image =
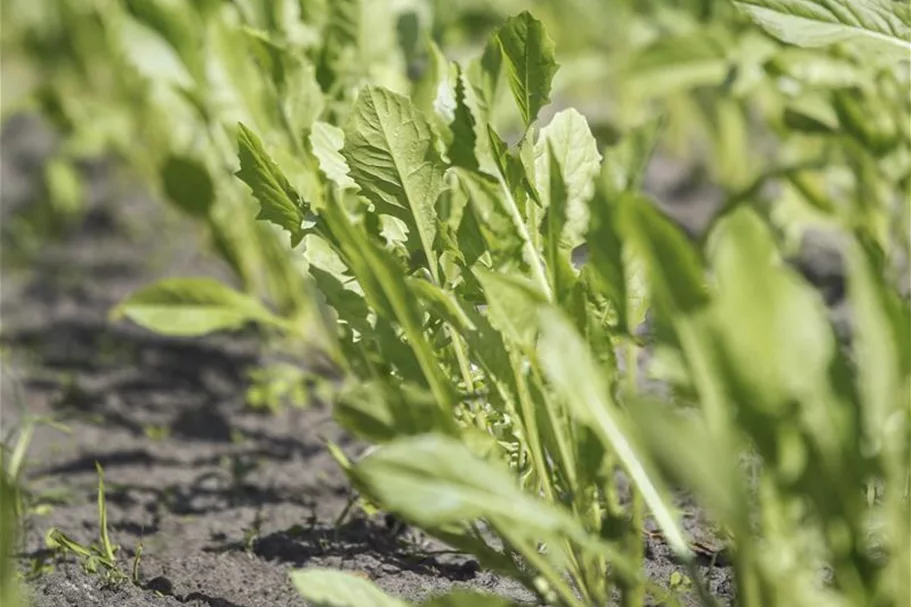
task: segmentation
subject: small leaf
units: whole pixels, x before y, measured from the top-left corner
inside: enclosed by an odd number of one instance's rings
[[[291,572],[290,577],[294,586],[304,599],[308,601],[312,607],[363,607],[367,605],[374,607],[408,607],[407,603],[388,595],[370,581],[350,573],[330,569],[310,568]]]
[[[518,15],[507,20],[495,35],[504,57],[511,90],[518,106],[526,128],[536,119],[540,109],[550,102],[551,82],[558,68],[555,58],[554,43],[548,36],[542,23],[536,19],[526,10]]]
[[[877,49],[894,54],[898,58],[907,59],[911,46],[911,7],[905,2],[897,2],[893,0],[739,0],[734,3],[747,12],[753,20],[776,37],[788,43],[810,47],[818,47],[840,42],[861,40],[874,44]]]
[[[208,215],[215,198],[214,185],[208,171],[204,165],[194,158],[171,154],[165,161],[161,169],[161,177],[165,193],[169,199],[181,209],[192,216],[204,218]]]
[[[488,304],[488,313],[492,324],[504,334],[511,341],[527,348],[532,348],[537,332],[537,312],[539,305],[546,301],[531,281],[520,276],[499,273],[478,269],[476,274],[483,287]]]
[[[472,170],[479,170],[479,164],[476,154],[476,148],[477,136],[475,119],[467,103],[466,96],[466,76],[462,73],[461,69],[457,69],[456,75],[455,98],[456,103],[453,122],[450,126],[453,135],[453,139],[448,152],[453,165]]]
[[[126,317],[143,327],[166,335],[181,336],[200,336],[216,331],[237,329],[249,322],[263,322],[280,326],[282,322],[252,297],[238,292],[211,278],[171,278],[143,287],[129,296],[110,312],[112,320]]]
[[[666,121],[662,118],[649,121],[624,135],[620,142],[605,151],[601,175],[601,184],[605,190],[605,194],[612,195],[624,191],[638,191],[642,187],[647,167],[655,149]]]
[[[303,226],[305,217],[304,202],[274,161],[268,155],[259,139],[252,131],[242,124],[238,124],[237,138],[241,168],[236,174],[252,191],[254,196],[260,203],[261,209],[256,219],[269,221],[287,230],[291,235],[292,246],[298,245],[306,232]]]
[[[349,168],[345,159],[341,152],[345,144],[344,130],[323,121],[315,121],[312,126],[309,138],[311,148],[319,163],[321,171],[340,188],[344,189],[348,188],[355,189],[357,186],[349,174]]]

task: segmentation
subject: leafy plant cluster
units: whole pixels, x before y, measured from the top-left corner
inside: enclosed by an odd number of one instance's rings
[[[651,517],[688,572],[696,598],[711,605],[673,501],[673,489],[687,489],[707,509],[730,545],[740,605],[903,605],[910,601],[905,575],[911,566],[909,495],[910,304],[893,283],[907,268],[911,149],[907,63],[911,14],[899,3],[877,0],[616,3],[620,37],[604,43],[614,106],[595,130],[578,110],[548,108],[557,93],[578,92],[591,58],[573,56],[561,89],[555,46],[541,21],[523,11],[499,25],[474,57],[452,61],[424,36],[442,39],[465,32],[416,4],[384,16],[360,2],[158,2],[53,4],[80,23],[67,36],[41,23],[25,41],[50,71],[69,77],[39,91],[40,106],[78,141],[97,136],[151,176],[172,202],[204,223],[216,247],[241,278],[241,291],[208,279],[174,278],[140,289],[114,312],[164,334],[199,335],[255,323],[325,356],[341,377],[331,397],[338,421],[377,447],[356,462],[332,450],[363,497],[480,560],[483,566],[518,580],[547,604],[574,606],[678,600],[643,572],[645,518]],[[707,157],[704,168],[723,194],[723,209],[702,238],[692,240],[659,211],[641,187],[652,152],[658,145]],[[810,224],[837,227],[843,236],[854,335],[848,348],[838,342],[821,297],[785,260]],[[402,605],[366,582],[324,570],[294,573],[300,593],[317,605]],[[672,403],[640,390],[639,352],[647,345],[659,364],[650,370],[673,388]],[[507,605],[503,599],[463,594],[430,600],[439,605]],[[117,125],[84,127],[86,114],[105,107]],[[426,65],[412,83],[404,74],[418,59]],[[569,14],[598,14],[580,0]],[[650,310],[646,345],[640,330]]]

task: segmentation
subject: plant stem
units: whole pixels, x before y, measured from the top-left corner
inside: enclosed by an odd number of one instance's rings
[[[548,301],[553,301],[553,295],[542,262],[529,232],[526,224],[519,211],[518,206],[503,176],[498,174],[498,180],[507,199],[506,209],[510,216],[523,241],[523,251],[527,262],[530,266],[535,280]]]

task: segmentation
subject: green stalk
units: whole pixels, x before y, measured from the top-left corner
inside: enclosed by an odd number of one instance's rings
[[[497,530],[510,545],[548,582],[563,604],[569,607],[586,607],[583,603],[577,598],[565,580],[549,561],[524,539],[510,532],[507,526],[496,525]]]
[[[634,561],[641,571],[645,558],[642,536],[644,529],[645,506],[641,493],[633,488],[631,508],[632,514],[631,528],[628,536],[630,552]],[[636,345],[632,339],[628,339],[626,343],[626,361],[627,369],[626,378],[627,390],[632,395],[636,394],[638,387],[638,361]],[[621,602],[624,607],[638,607],[645,604],[645,591],[644,586],[623,581],[621,585]]]
[[[526,224],[519,211],[518,206],[503,176],[498,173],[497,178],[506,197],[506,209],[510,216],[523,241],[523,253],[532,270],[533,276],[542,292],[548,301],[553,301],[553,295],[541,260],[530,234]]]

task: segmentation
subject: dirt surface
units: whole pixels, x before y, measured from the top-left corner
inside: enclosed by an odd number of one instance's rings
[[[2,276],[2,427],[6,433],[24,413],[54,416],[70,428],[68,435],[46,427],[37,431],[30,453],[27,488],[53,502],[49,511],[29,516],[22,566],[47,569],[28,584],[34,606],[135,606],[252,607],[305,605],[288,582],[293,568],[323,566],[360,572],[397,596],[418,600],[455,586],[483,589],[534,605],[533,597],[517,584],[482,570],[465,555],[435,554],[443,547],[380,516],[370,518],[355,512],[337,527],[334,522],[349,501],[350,489],[323,445],[327,437],[354,453],[359,449],[333,424],[326,408],[292,409],[277,415],[258,413],[245,404],[246,375],[263,357],[251,337],[222,336],[203,340],[164,339],[127,324],[109,324],[106,313],[114,303],[139,285],[170,275],[228,276],[221,264],[204,256],[195,227],[162,215],[162,208],[112,169],[110,162],[83,166],[90,212],[63,237],[44,244],[25,263],[5,264]],[[53,526],[86,544],[99,536],[96,461],[103,467],[107,485],[108,521],[124,567],[128,570],[141,541],[140,583],[106,587],[99,576],[87,575],[73,559],[57,559],[45,549],[44,534]],[[2,203],[4,219],[40,195],[38,171],[55,142],[35,121],[18,119],[4,125],[2,136]],[[669,166],[655,164],[650,186],[672,196],[671,213],[696,234],[704,228],[718,201],[708,194],[680,190]],[[685,523],[694,537],[707,545],[701,572],[713,594],[729,604],[734,592],[730,568],[712,541],[699,510],[684,501]],[[648,569],[655,579],[665,582],[678,567],[659,538],[647,538]],[[840,274],[836,267],[824,279],[838,283]]]

